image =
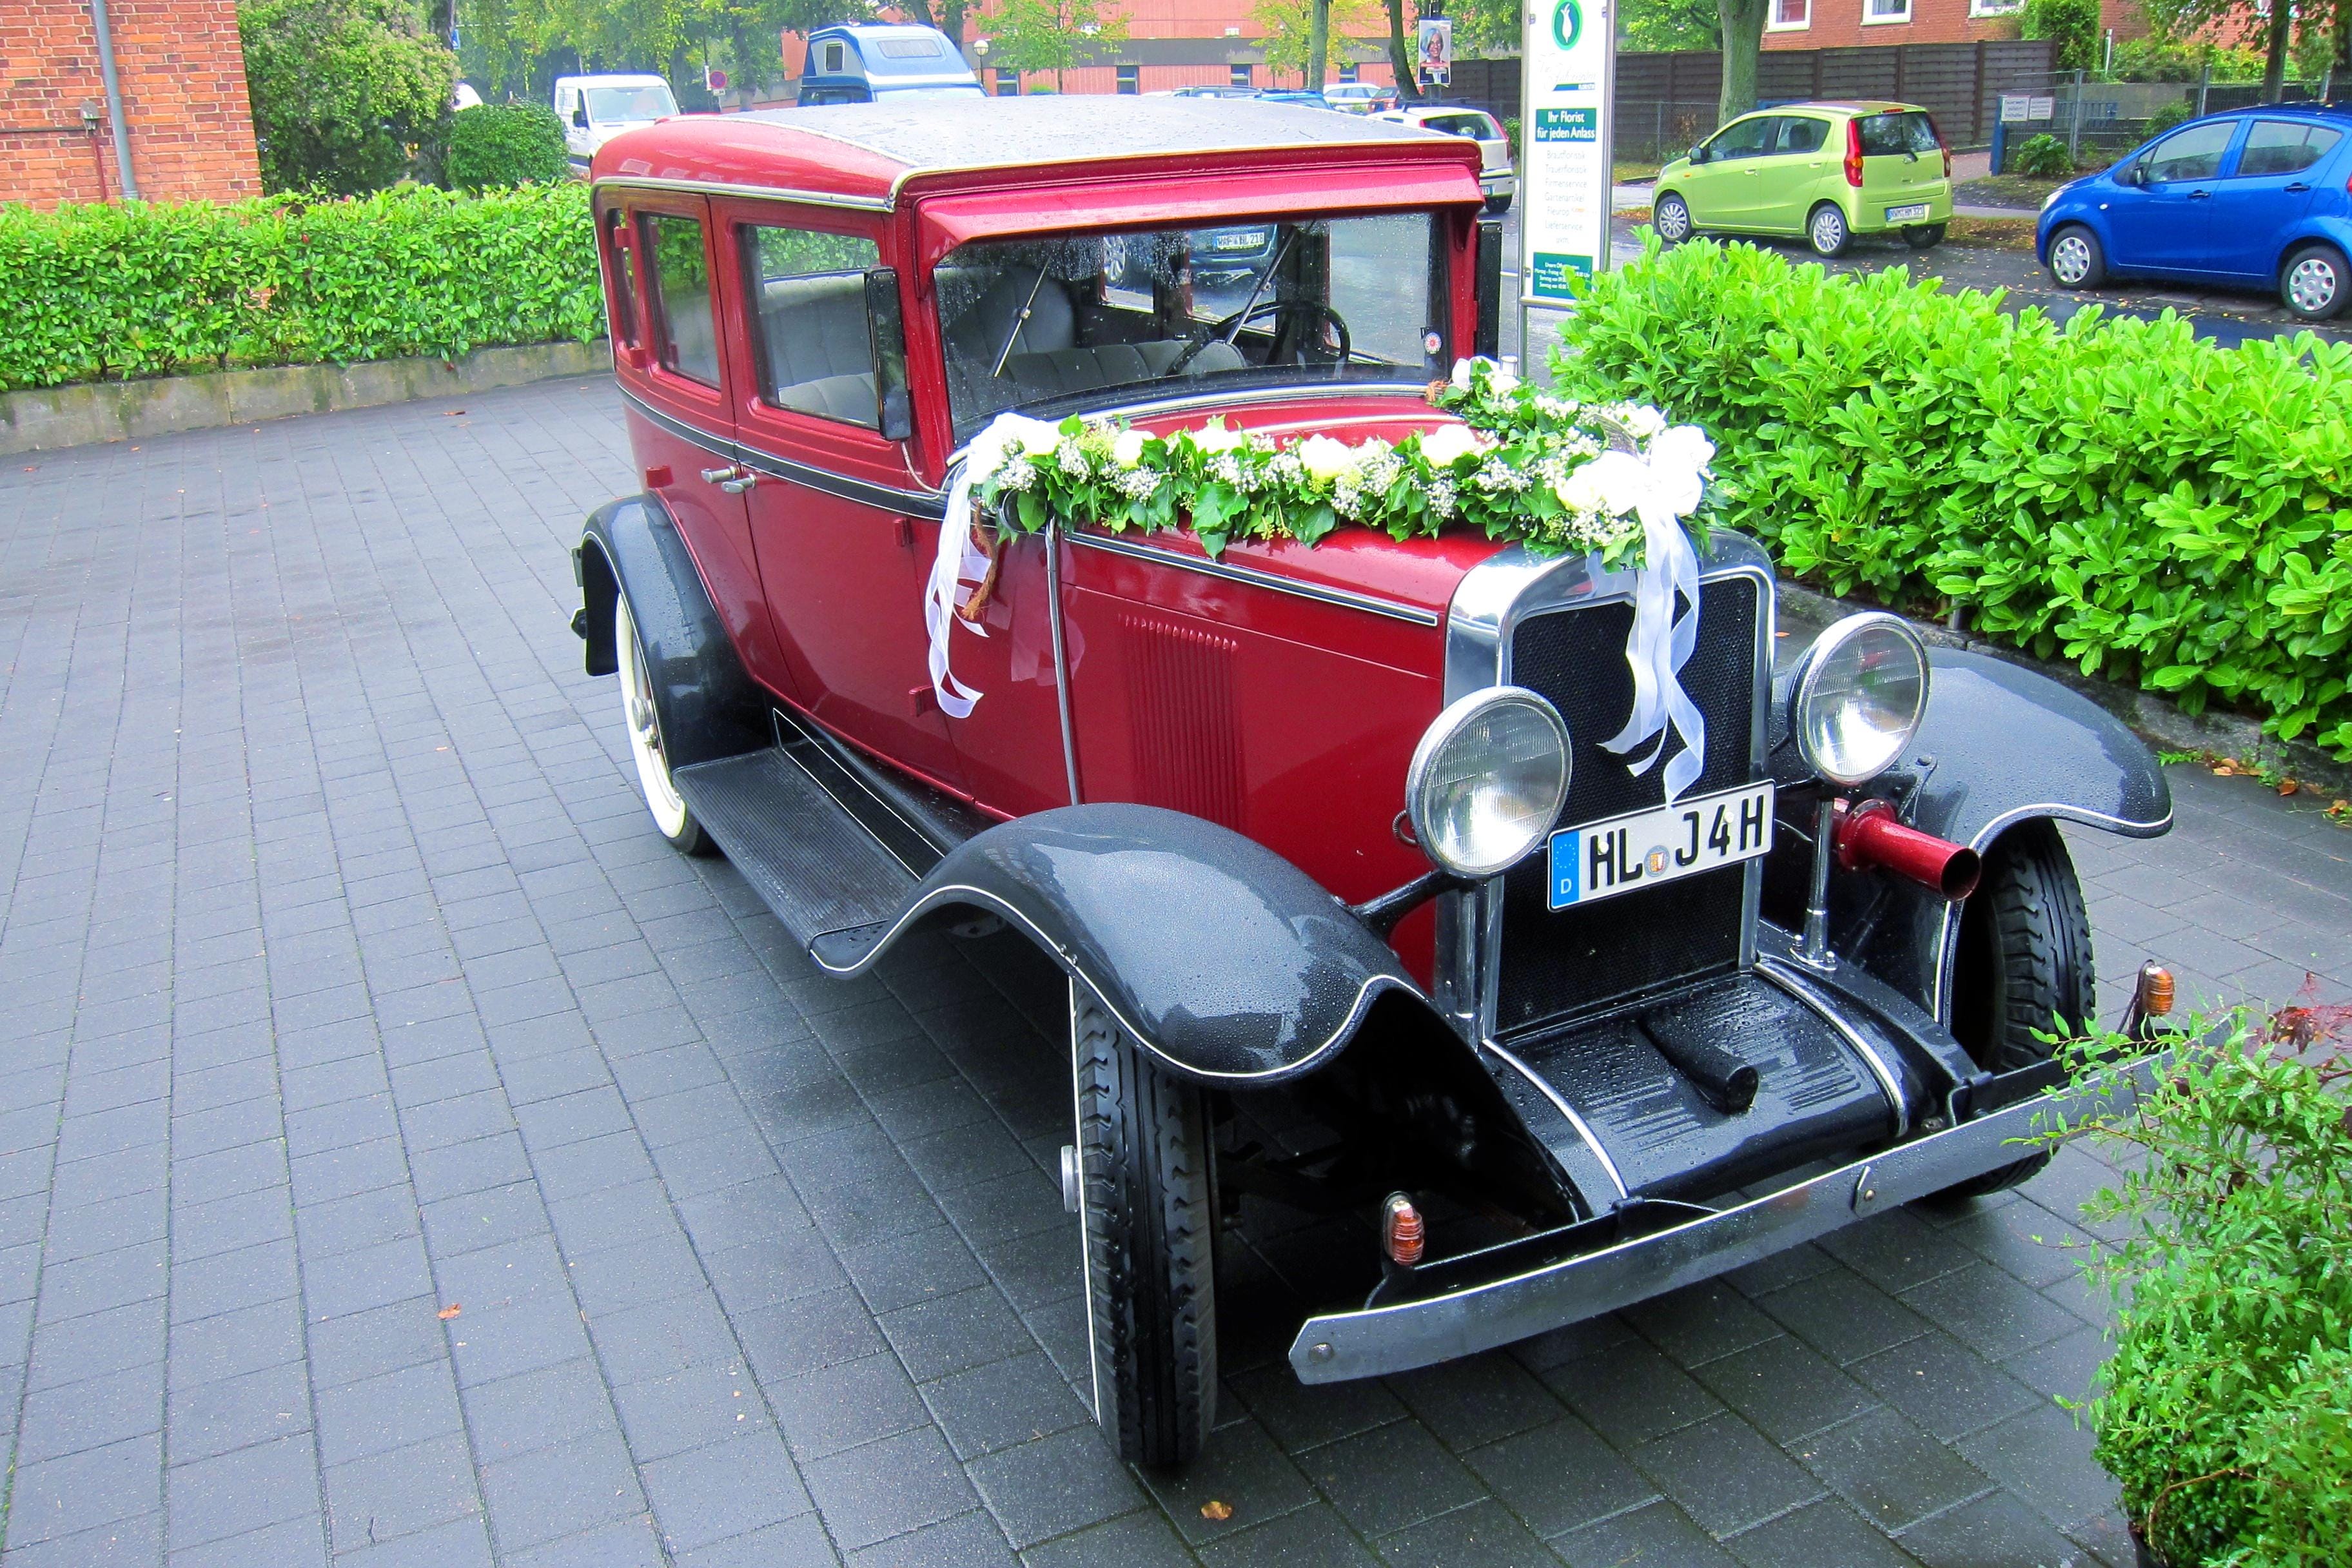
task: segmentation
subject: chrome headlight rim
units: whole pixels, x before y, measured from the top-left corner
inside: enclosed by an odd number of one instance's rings
[[[1462,878],[1479,881],[1498,875],[1523,861],[1545,843],[1564,805],[1573,777],[1573,751],[1567,725],[1553,705],[1540,694],[1522,686],[1500,685],[1480,689],[1451,703],[1424,730],[1409,765],[1405,791],[1407,814],[1419,847],[1442,868]],[[1559,785],[1540,816],[1541,826],[1511,855],[1472,863],[1444,852],[1428,811],[1431,774],[1449,746],[1472,722],[1504,706],[1522,710],[1541,722],[1559,750]]]
[[[1847,616],[1826,628],[1803,656],[1793,684],[1788,713],[1790,736],[1806,765],[1821,777],[1843,788],[1854,788],[1880,776],[1899,763],[1917,735],[1930,695],[1931,675],[1926,643],[1916,628],[1898,616],[1884,611],[1864,611]],[[1865,772],[1832,770],[1812,746],[1807,715],[1811,704],[1821,697],[1821,682],[1835,654],[1862,635],[1881,631],[1891,632],[1909,647],[1918,668],[1918,700],[1909,721],[1882,763]]]

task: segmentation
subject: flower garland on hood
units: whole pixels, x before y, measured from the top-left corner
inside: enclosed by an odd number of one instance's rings
[[[1544,554],[1594,553],[1607,569],[1637,571],[1635,630],[1627,653],[1635,676],[1635,711],[1625,731],[1604,744],[1622,754],[1654,737],[1659,744],[1633,768],[1639,773],[1655,761],[1670,722],[1685,742],[1664,774],[1670,802],[1697,775],[1704,750],[1704,724],[1674,678],[1696,640],[1697,565],[1688,534],[1705,500],[1714,447],[1696,426],[1673,425],[1647,405],[1581,404],[1529,387],[1488,360],[1461,361],[1449,381],[1432,384],[1430,402],[1462,419],[1392,442],[1372,437],[1352,446],[1319,434],[1288,444],[1215,421],[1160,437],[1109,420],[1074,416],[1056,424],[1013,414],[1000,416],[969,442],[951,480],[939,550],[925,598],[931,675],[943,711],[963,718],[982,695],[955,679],[949,664],[949,637],[956,623],[986,635],[960,597],[960,583],[985,581],[994,555],[975,543],[972,502],[1025,531],[1040,531],[1054,519],[1116,532],[1191,528],[1213,558],[1234,539],[1319,541],[1344,524],[1382,530],[1400,541],[1469,527]]]

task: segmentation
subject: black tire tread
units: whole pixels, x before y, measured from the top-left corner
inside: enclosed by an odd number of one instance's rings
[[[2060,1020],[2068,1033],[2084,1032],[2095,1018],[2095,980],[2089,921],[2078,880],[2056,825],[2045,819],[2021,824],[1998,840],[1963,917],[1962,962],[1969,961],[1971,936],[1990,943],[1989,972],[1979,976],[1956,969],[1955,986],[1982,984],[1990,988],[1991,1006],[1961,1038],[1979,1068],[1997,1074],[2046,1060],[2053,1047],[2035,1035],[2050,1033]],[[2052,1155],[2044,1151],[1958,1184],[1940,1195],[1957,1197],[1981,1195],[2019,1184],[2046,1167]]]
[[[1125,1460],[1146,1465],[1179,1465],[1196,1456],[1213,1423],[1217,1369],[1213,1258],[1215,1219],[1207,1110],[1200,1089],[1159,1073],[1111,1016],[1074,984],[1072,1027],[1085,1197],[1083,1211],[1097,1418]]]

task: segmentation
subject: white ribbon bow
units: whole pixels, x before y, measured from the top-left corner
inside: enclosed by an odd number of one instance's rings
[[[1700,605],[1699,564],[1681,521],[1697,509],[1713,447],[1696,426],[1674,426],[1654,436],[1641,463],[1643,473],[1634,493],[1634,511],[1643,526],[1644,564],[1636,574],[1634,621],[1625,652],[1635,687],[1633,710],[1623,730],[1601,744],[1620,756],[1654,739],[1656,743],[1645,756],[1626,765],[1637,776],[1646,772],[1664,752],[1668,727],[1681,739],[1682,747],[1664,772],[1664,802],[1671,804],[1699,777],[1705,763],[1705,718],[1679,684],[1679,671],[1695,651]],[[1623,461],[1617,454],[1606,454],[1595,462]]]
[[[985,627],[957,614],[961,583],[983,581],[989,559],[972,542],[971,498],[974,488],[993,477],[1017,451],[1044,457],[1060,438],[1057,427],[1046,422],[1009,413],[999,416],[950,458],[950,481],[935,556],[923,597],[929,645],[928,668],[940,710],[951,718],[965,719],[983,694],[955,679],[950,667],[950,636],[959,620],[976,636],[987,637]]]

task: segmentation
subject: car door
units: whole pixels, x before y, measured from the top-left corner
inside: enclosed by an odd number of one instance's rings
[[[881,221],[849,210],[729,199],[713,204],[726,252],[732,338],[745,369],[735,383],[738,457],[749,480],[750,523],[772,626],[807,710],[827,728],[870,752],[954,788],[961,776],[926,665],[921,596],[938,527],[936,497],[914,472],[908,437],[884,434],[880,382],[896,376],[903,398],[903,351],[896,273],[882,271]],[[884,312],[877,355],[877,291]]]
[[[1756,204],[1750,215],[1753,226],[1779,233],[1800,234],[1827,171],[1832,168],[1827,146],[1831,126],[1825,118],[1806,114],[1785,114],[1777,118],[1775,131],[1766,150],[1749,163],[1755,174]]]
[[[2123,270],[2196,277],[2213,276],[2211,201],[2225,158],[2244,127],[2244,121],[2233,118],[2189,124],[2156,143],[2135,162],[2138,184],[2120,189],[2108,216],[2112,240],[2107,259],[2111,267]]]
[[[1684,181],[1683,193],[1696,225],[1701,227],[1742,228],[1752,226],[1760,192],[1754,165],[1776,133],[1779,116],[1758,113],[1732,121],[1701,145],[1706,160],[1694,161]]]
[[[706,202],[697,195],[622,190],[601,194],[600,232],[615,337],[615,371],[635,450],[646,461],[640,480],[667,507],[751,675],[772,687],[790,688],[768,627],[744,496],[725,487],[735,464],[732,367],[719,351],[719,308]]]
[[[2316,172],[2344,138],[2342,130],[2314,121],[2255,118],[2251,121],[2228,176],[2213,183],[2207,216],[2212,270],[2250,281],[2271,283],[2281,260],[2282,235],[2309,210],[2316,186]]]

